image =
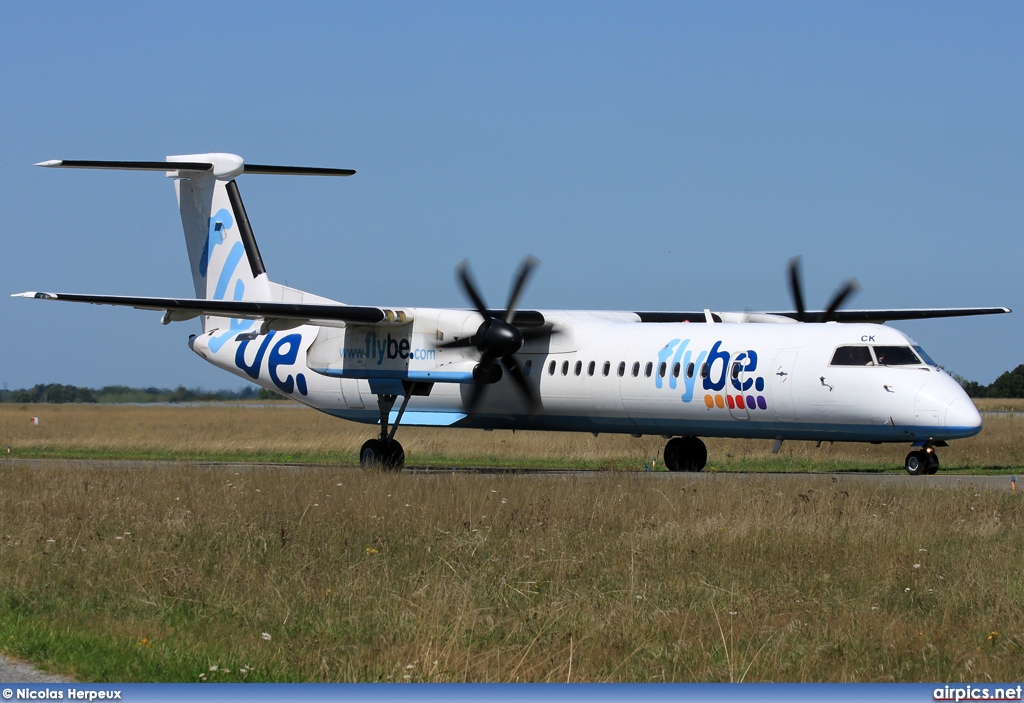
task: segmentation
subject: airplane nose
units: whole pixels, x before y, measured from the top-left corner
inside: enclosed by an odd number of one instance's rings
[[[945,423],[947,430],[963,432],[965,436],[971,436],[978,433],[982,426],[982,419],[974,403],[967,396],[953,400],[946,408]]]

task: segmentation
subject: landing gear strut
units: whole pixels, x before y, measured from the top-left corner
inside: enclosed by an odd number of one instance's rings
[[[909,475],[928,475],[935,474],[939,468],[939,459],[932,445],[926,444],[923,448],[912,451],[906,456],[905,463],[905,469]]]
[[[700,472],[704,467],[707,460],[707,449],[703,441],[695,437],[677,437],[668,441],[664,451],[664,462],[669,471],[678,472]]]
[[[400,471],[404,466],[405,457],[404,450],[400,443],[394,439],[395,434],[413,393],[411,389],[407,389],[395,420],[389,429],[389,416],[397,397],[393,394],[378,394],[378,404],[380,415],[380,434],[379,438],[367,440],[362,446],[360,452],[360,465],[364,468],[379,467],[385,470],[394,471]]]

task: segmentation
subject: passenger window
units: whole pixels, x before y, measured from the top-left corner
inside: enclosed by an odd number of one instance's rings
[[[664,378],[666,374],[667,368],[667,364],[666,362],[662,362],[659,367],[659,377]]]
[[[552,360],[549,364],[548,371],[549,375],[554,375],[556,367],[556,361]]]
[[[625,369],[626,365],[624,361],[619,363],[617,372],[619,377],[623,377],[625,373]]]
[[[640,366],[639,362],[635,362],[633,365],[632,370],[632,376],[634,377],[638,377],[639,375]]]
[[[588,366],[588,376],[593,376],[595,371],[595,362],[591,361]]]
[[[873,349],[880,365],[896,366],[903,365],[921,365],[922,362],[917,357],[912,349],[908,346],[875,346]]]
[[[568,375],[569,366],[569,362],[566,360],[567,361],[563,361],[561,372],[561,373],[564,377]]]
[[[741,365],[737,362],[734,362],[731,368],[731,376],[734,380],[738,378],[741,369]]]
[[[610,362],[606,361],[607,362],[604,362],[602,374],[607,377],[609,375],[610,371]]]
[[[582,369],[582,361],[577,361],[574,368],[574,374],[578,377],[581,373]]]
[[[524,365],[524,375],[530,375],[530,373],[532,369],[532,360],[527,360],[525,364]]]
[[[645,377],[649,377],[652,375],[653,369],[653,362],[648,362],[645,367]]]
[[[693,378],[695,370],[695,364],[692,362],[687,365],[686,376],[688,378]]]
[[[843,346],[836,349],[832,358],[831,365],[836,366],[871,366],[874,362],[869,347],[865,346]]]
[[[707,379],[709,372],[709,366],[707,362],[702,364],[700,371],[700,375],[702,379]]]
[[[676,362],[673,367],[673,371],[672,374],[674,378],[678,378],[680,374],[681,366],[679,362]]]

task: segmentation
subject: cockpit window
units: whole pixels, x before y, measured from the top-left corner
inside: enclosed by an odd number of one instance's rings
[[[917,353],[920,358],[927,364],[931,366],[938,366],[931,358],[923,349],[921,346],[914,346],[913,348]]]
[[[875,346],[873,348],[880,365],[894,366],[907,365],[922,365],[921,361],[909,346]]]
[[[842,346],[837,348],[831,361],[831,365],[836,366],[866,366],[873,365],[874,361],[871,354],[870,348],[866,346]]]

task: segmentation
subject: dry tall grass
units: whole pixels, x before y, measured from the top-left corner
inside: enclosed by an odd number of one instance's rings
[[[1021,577],[1024,514],[1020,496],[850,478],[701,476],[681,477],[612,473],[588,477],[389,474],[329,468],[258,468],[74,469],[60,462],[32,469],[0,465],[0,641],[6,649],[86,679],[370,681],[946,681],[1017,680],[1024,669],[1024,588]]]
[[[10,444],[14,455],[65,457],[75,456],[137,458],[288,460],[354,466],[361,443],[376,434],[376,427],[339,420],[290,402],[269,407],[239,404],[180,407],[174,406],[0,405],[0,453]],[[491,466],[549,465],[600,468],[639,469],[656,457],[659,465],[665,441],[659,437],[634,438],[620,435],[591,436],[587,434],[462,430],[404,427],[398,431],[410,465],[468,465]],[[900,470],[908,445],[826,444],[819,448],[808,442],[787,442],[778,456],[770,455],[771,441],[710,439],[709,444],[709,469],[788,470]],[[940,451],[943,469],[1010,470],[1024,465],[1024,417],[1008,415],[985,418],[985,428],[978,437],[957,441]],[[30,426],[29,416],[40,417],[39,426]]]

